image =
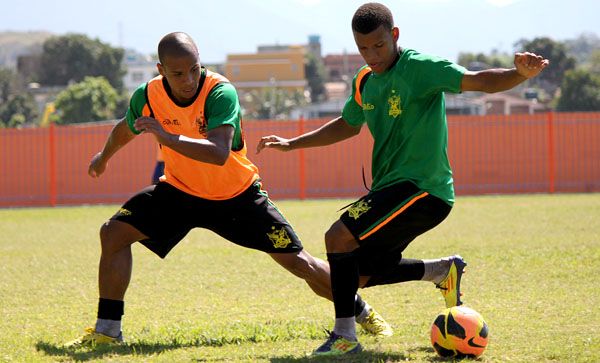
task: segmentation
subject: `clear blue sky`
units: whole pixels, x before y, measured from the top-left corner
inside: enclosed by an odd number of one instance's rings
[[[324,54],[356,51],[349,24],[353,13],[365,1],[345,0],[219,0],[215,1],[189,0],[109,0],[97,1],[65,0],[0,0],[0,31],[16,31],[43,30],[58,34],[70,32],[83,33],[113,45],[136,49],[143,53],[154,53],[159,39],[170,31],[185,31],[194,37],[200,49],[201,60],[206,63],[223,62],[228,53],[254,52],[259,44],[305,44],[309,34],[320,34]],[[548,36],[556,40],[572,39],[584,32],[600,34],[600,0],[388,0],[383,2],[391,9],[401,33],[399,43],[403,46],[455,60],[460,51],[481,52],[489,53],[493,49],[511,52],[516,41],[522,38],[531,39],[538,36]]]

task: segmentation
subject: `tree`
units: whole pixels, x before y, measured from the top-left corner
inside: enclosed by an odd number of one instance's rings
[[[561,88],[561,95],[556,106],[558,111],[596,111],[600,110],[600,75],[594,74],[582,69],[568,71],[565,76]]]
[[[588,64],[589,70],[592,74],[600,75],[600,49],[598,49],[593,52],[590,56]]]
[[[52,37],[44,42],[41,58],[40,82],[49,85],[65,85],[75,82],[79,82],[88,76],[104,76],[113,87],[120,90],[122,86],[122,78],[124,71],[121,64],[125,51],[121,48],[114,48],[97,39],[93,40],[82,34],[68,34],[64,36]]]
[[[512,63],[513,58],[511,55],[507,54],[500,53],[494,50],[492,54],[488,55],[481,53],[459,53],[458,59],[457,63],[467,68],[472,70],[476,70],[492,68],[507,68],[512,67],[513,61]]]
[[[22,82],[21,83],[17,74],[11,70],[7,68],[0,68],[0,104],[7,102],[10,96],[23,91]]]
[[[528,81],[532,85],[536,85],[544,89],[548,94],[553,95],[563,81],[566,72],[575,68],[576,60],[567,54],[565,43],[558,42],[546,37],[540,37],[530,41],[523,39],[516,43],[515,46],[519,51],[527,51],[535,53],[547,58],[550,62],[549,66],[541,73],[536,77]]]
[[[14,72],[8,69],[0,69],[0,127],[16,127],[28,122],[32,122],[37,118],[38,114],[37,106],[31,94],[25,91],[22,79]]]
[[[83,81],[72,85],[57,95],[55,103],[56,108],[60,116],[57,122],[61,124],[79,123],[113,119],[119,96],[117,92],[108,82],[104,77],[85,77]]]
[[[31,94],[24,92],[8,96],[7,102],[2,103],[0,106],[0,125],[3,127],[17,127],[25,124],[26,123],[32,123],[37,119],[38,115],[37,106]]]
[[[240,100],[244,109],[245,117],[249,119],[283,119],[288,117],[291,110],[296,107],[306,105],[307,102],[305,97],[300,91],[290,92],[276,87],[259,90],[254,90],[244,93],[240,96]]]
[[[311,102],[313,103],[321,101],[325,98],[325,87],[324,85],[326,77],[326,73],[325,68],[322,61],[314,56],[312,53],[307,53],[306,58],[305,73],[307,80],[310,93]]]
[[[593,33],[581,33],[577,38],[570,40],[566,40],[565,43],[566,49],[568,54],[573,57],[577,60],[578,65],[582,65],[588,63],[590,59],[594,52],[600,50],[600,37]]]

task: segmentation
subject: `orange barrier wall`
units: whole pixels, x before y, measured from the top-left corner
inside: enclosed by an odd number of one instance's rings
[[[460,195],[555,192],[600,192],[600,113],[547,113],[549,114],[498,116],[449,116],[449,156],[454,172],[456,192]],[[0,129],[0,207],[69,205],[101,203],[122,203],[133,193],[150,183],[156,155],[156,144],[150,135],[139,136],[113,157],[104,175],[96,180],[87,176],[87,167],[92,156],[102,148],[112,125],[86,125],[52,126],[47,128],[25,129]],[[366,126],[359,136],[341,143],[322,148],[299,150],[286,153],[268,150],[256,155],[255,148],[260,136],[272,134],[291,136],[317,128],[328,120],[306,120],[302,121],[267,121],[245,122],[244,127],[250,158],[259,166],[265,187],[272,198],[309,198],[356,197],[365,193],[361,168],[365,169],[366,184],[370,186],[370,157],[372,142]]]

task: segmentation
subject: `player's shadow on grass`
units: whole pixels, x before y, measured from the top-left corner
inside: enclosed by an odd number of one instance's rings
[[[405,361],[409,359],[405,354],[389,352],[373,352],[366,350],[359,353],[347,356],[339,357],[304,357],[300,358],[288,356],[279,357],[270,359],[270,362],[275,363],[300,363],[304,362],[308,363],[317,362],[317,363],[324,362],[364,363],[369,362],[390,362]]]
[[[429,356],[424,359],[430,362],[456,362],[463,361],[467,363],[481,361],[481,358],[471,357],[467,356],[461,357],[443,357],[439,356],[431,346],[424,346],[420,347],[414,348],[408,350],[408,353],[417,352],[427,352]]]
[[[204,344],[194,343],[180,343],[176,342],[170,343],[155,343],[147,342],[126,344],[115,346],[100,345],[93,348],[68,348],[48,342],[38,341],[35,346],[38,351],[44,352],[47,356],[62,357],[69,357],[73,360],[78,361],[86,361],[100,358],[106,355],[120,355],[124,356],[129,355],[147,355],[158,354],[167,351],[182,348],[202,346]]]
[[[372,352],[368,350],[364,350],[363,352],[353,355],[340,357],[304,357],[300,358],[288,356],[284,356],[270,359],[271,363],[300,363],[304,362],[308,363],[333,362],[356,363],[371,362],[375,363],[384,362],[410,361],[415,359],[413,352],[423,352],[428,353],[428,357],[423,358],[427,361],[432,362],[454,362],[463,360],[467,363],[471,361],[478,361],[481,359],[475,358],[445,358],[438,356],[432,347],[426,347],[424,346],[411,349],[404,353],[400,352]]]
[[[313,337],[316,330],[314,323],[298,322],[291,325],[287,321],[284,325],[277,322],[269,322],[268,324],[250,325],[245,324],[239,325],[235,324],[212,331],[197,331],[192,339],[187,339],[177,333],[173,336],[168,335],[158,341],[154,341],[142,338],[137,340],[133,339],[123,344],[114,346],[102,345],[91,347],[67,348],[62,345],[40,340],[35,345],[36,350],[44,353],[49,356],[58,357],[69,357],[73,360],[84,361],[101,358],[108,355],[119,356],[137,356],[152,355],[183,348],[220,347],[231,345],[250,344],[259,342],[297,339],[298,335],[290,335],[289,331],[306,330],[308,338]]]

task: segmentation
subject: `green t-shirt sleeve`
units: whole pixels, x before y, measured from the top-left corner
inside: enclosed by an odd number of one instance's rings
[[[355,100],[356,86],[356,79],[360,71],[353,77],[352,86],[352,91],[350,95],[346,101],[342,111],[342,117],[349,125],[354,126],[359,126],[363,124],[365,120],[362,108]]]
[[[208,125],[207,130],[213,129],[222,125],[230,125],[236,128],[239,123],[240,111],[240,107],[237,93],[233,85],[229,83],[220,83],[213,88],[209,94],[205,103],[206,117]]]
[[[464,67],[439,57],[421,54],[417,54],[412,58],[406,73],[414,77],[412,84],[418,88],[413,93],[417,94],[428,95],[441,92],[460,93],[461,89],[462,78],[466,70]]]
[[[128,125],[131,131],[135,134],[139,134],[142,132],[135,129],[134,124],[136,119],[142,116],[142,111],[147,102],[146,99],[146,93],[147,83],[144,83],[137,88],[132,95],[130,99],[129,106],[125,117]]]

